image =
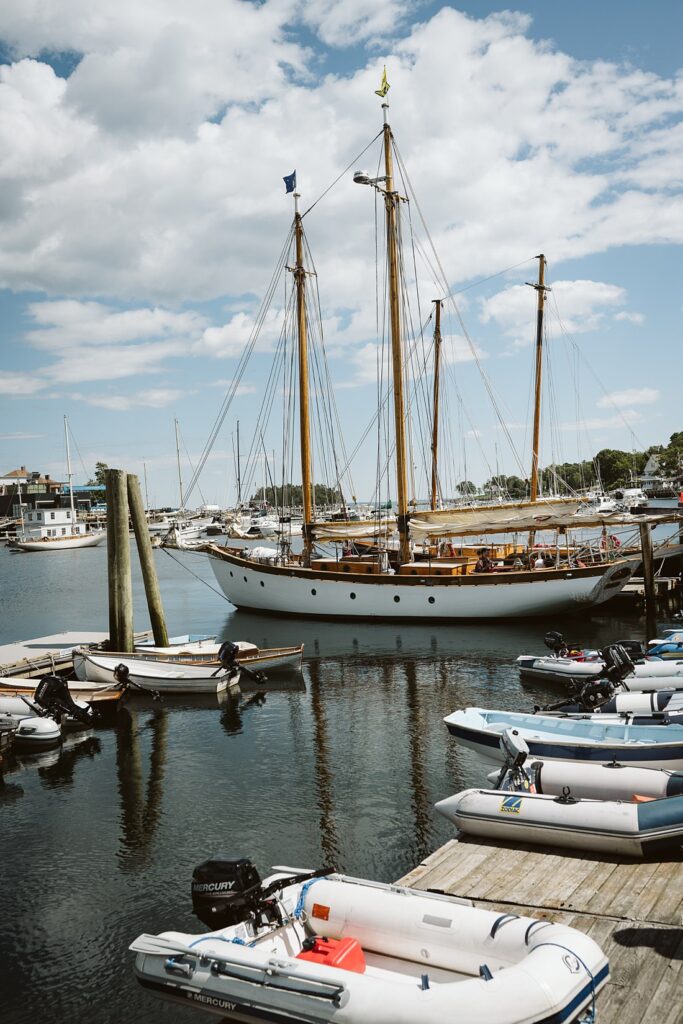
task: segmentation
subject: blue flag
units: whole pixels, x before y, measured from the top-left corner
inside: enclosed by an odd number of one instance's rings
[[[286,194],[295,191],[296,187],[296,169],[290,175],[282,177],[285,183],[286,189]]]

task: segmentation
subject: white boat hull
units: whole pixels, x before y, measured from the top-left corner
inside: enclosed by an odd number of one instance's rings
[[[523,1024],[576,1019],[607,980],[609,969],[603,953],[589,936],[566,926],[524,917],[509,917],[450,897],[334,876],[283,888],[280,900],[289,918],[283,927],[267,930],[250,942],[243,923],[197,936],[176,932],[140,936],[133,944],[137,979],[151,992],[240,1021],[305,1022],[309,1024],[442,1024],[451,1020],[477,1024]],[[345,969],[304,958],[303,941],[317,934],[333,940],[352,939],[358,943],[364,963],[362,969]],[[491,983],[482,982],[480,965],[487,964]]]
[[[27,552],[48,551],[55,551],[76,548],[86,548],[98,546],[106,535],[103,531],[99,533],[88,533],[79,535],[31,540],[12,540],[8,546]]]
[[[604,666],[602,661],[579,661],[567,658],[520,656],[517,660],[521,676],[525,680],[567,685],[574,683],[583,683],[597,678]],[[633,674],[625,677],[622,682],[623,690],[630,692],[643,692],[683,688],[683,660],[677,661],[669,660],[665,661],[654,660],[635,663]]]
[[[119,685],[114,674],[115,667],[122,664],[128,668],[130,680],[136,687],[165,694],[189,694],[222,693],[229,688],[236,688],[239,682],[239,673],[232,675],[222,668],[214,675],[204,666],[196,666],[164,663],[118,654],[112,657],[91,654],[75,648],[73,655],[75,673],[79,679],[102,684]]]
[[[240,649],[239,660],[240,664],[255,671],[301,671],[303,649],[303,645],[285,648],[259,649],[256,645],[239,641],[235,643]],[[201,641],[184,645],[165,647],[158,647],[143,645],[136,649],[136,655],[147,660],[156,656],[161,660],[182,663],[197,662],[217,664],[217,657],[222,644]]]
[[[447,620],[464,619],[518,618],[580,611],[602,602],[617,594],[629,579],[634,564],[622,562],[592,570],[547,571],[534,576],[529,573],[471,576],[434,576],[430,578],[394,575],[344,575],[265,565],[231,555],[211,552],[210,559],[217,581],[228,599],[237,607],[279,615],[333,618]]]
[[[654,852],[661,853],[665,850],[678,851],[683,843],[683,795],[639,804],[621,801],[581,799],[569,803],[550,795],[469,789],[437,803],[435,809],[466,833],[509,842],[530,843],[638,857]]]

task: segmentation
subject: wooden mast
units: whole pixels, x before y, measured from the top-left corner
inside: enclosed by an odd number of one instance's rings
[[[537,257],[539,261],[539,269],[538,282],[530,285],[537,290],[537,321],[536,344],[535,376],[534,418],[533,425],[532,458],[530,496],[531,502],[536,502],[538,495],[539,440],[540,432],[542,361],[543,321],[545,294],[548,290],[544,284],[544,275],[546,262],[544,255],[542,253]]]
[[[431,510],[437,510],[437,491],[438,487],[437,474],[439,406],[440,368],[441,345],[442,341],[441,334],[441,317],[442,299],[433,300],[435,305],[434,352],[433,410],[433,421],[431,450],[432,456],[431,491]]]
[[[303,251],[303,232],[302,219],[298,207],[299,193],[294,192],[295,211],[294,226],[295,230],[296,264],[294,270],[297,298],[298,355],[299,377],[300,433],[303,518],[302,530],[303,542],[303,566],[310,566],[312,543],[311,530],[313,519],[310,426],[307,327],[305,285],[306,272],[304,268]]]
[[[397,523],[399,534],[400,563],[410,561],[407,469],[406,460],[406,436],[403,361],[400,310],[398,246],[398,205],[400,201],[398,193],[394,191],[392,145],[392,133],[387,120],[388,102],[381,104],[384,112],[385,199],[387,234],[387,256],[388,262],[393,385],[395,428],[397,491]]]

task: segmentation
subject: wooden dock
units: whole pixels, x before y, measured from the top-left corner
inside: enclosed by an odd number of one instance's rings
[[[683,861],[660,862],[617,861],[605,855],[549,851],[531,847],[510,848],[498,842],[461,836],[440,848],[402,879],[399,884],[466,897],[485,908],[558,921],[588,933],[602,947],[610,962],[611,978],[597,1000],[597,1024],[683,1024]]]
[[[0,646],[0,676],[8,676],[20,678],[33,678],[37,673],[58,670],[67,668],[72,661],[72,652],[75,647],[95,644],[102,645],[108,641],[110,634],[103,632],[68,631]],[[151,630],[134,634],[135,642],[151,638]]]

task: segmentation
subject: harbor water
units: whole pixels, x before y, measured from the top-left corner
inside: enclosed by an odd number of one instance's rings
[[[171,929],[202,931],[190,909],[190,880],[193,866],[216,852],[251,856],[263,874],[274,863],[314,867],[329,865],[350,874],[386,881],[396,879],[451,836],[451,826],[432,811],[434,802],[466,786],[483,784],[482,770],[474,755],[449,741],[442,718],[467,704],[520,710],[558,697],[554,692],[520,685],[514,660],[519,653],[542,651],[544,631],[559,628],[569,639],[596,646],[625,637],[642,636],[643,624],[635,614],[596,611],[587,619],[451,625],[338,623],[262,617],[235,611],[219,594],[207,559],[194,553],[155,552],[170,633],[205,632],[269,647],[305,643],[304,679],[283,688],[236,699],[132,699],[91,735],[55,751],[9,761],[0,782],[0,830],[3,870],[0,964],[2,968],[2,1019],[15,1024],[74,1021],[182,1024],[206,1016],[191,1008],[159,1003],[136,985],[127,946],[140,933]],[[14,554],[0,547],[1,644],[67,630],[106,630],[106,547],[41,555]],[[135,628],[148,627],[142,582],[134,564]]]

